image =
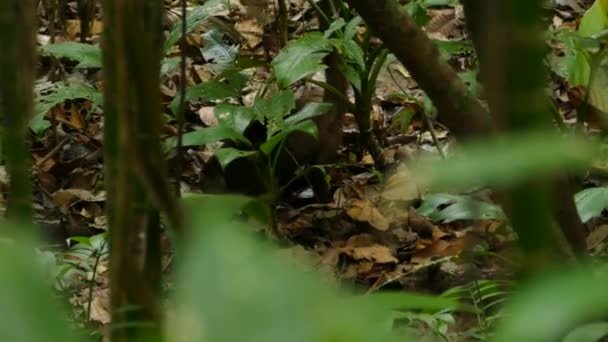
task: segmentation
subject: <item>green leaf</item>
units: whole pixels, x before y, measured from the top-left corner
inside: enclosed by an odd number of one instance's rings
[[[279,131],[284,129],[284,117],[288,115],[295,107],[295,96],[290,89],[284,89],[279,94],[273,95],[268,99],[265,99],[261,97],[256,98],[253,108],[254,112],[259,120],[263,122],[267,121],[268,136],[272,136]]]
[[[291,126],[285,130],[273,136],[260,146],[260,150],[266,155],[270,155],[280,142],[282,142],[286,138],[288,134],[292,132],[299,131],[306,133],[314,137],[318,137],[318,130],[316,125],[312,120],[308,120],[297,123]]]
[[[353,88],[360,92],[361,90],[361,73],[353,66],[348,64],[340,63],[339,66],[340,71],[344,76],[348,82],[352,85]]]
[[[223,33],[215,29],[213,29],[203,35],[206,44],[201,50],[201,52],[206,61],[212,63],[212,68],[215,72],[219,73],[233,66],[238,54],[238,47],[225,44],[223,41]]]
[[[33,258],[35,254],[34,244],[22,241],[9,242],[5,241],[0,241],[0,298],[0,317],[5,318],[0,321],[0,332],[4,341],[78,341],[68,326],[68,315],[58,301],[58,297],[52,293],[52,284],[45,280],[45,271],[39,261]],[[33,227],[18,227],[24,231],[31,230]],[[10,227],[3,226],[4,230],[9,229],[15,231],[15,227]]]
[[[344,35],[343,39],[346,40],[352,40],[356,37],[357,33],[358,26],[363,22],[363,20],[360,16],[356,16],[348,22],[348,23],[344,29]]]
[[[467,153],[463,156],[454,157],[441,161],[423,163],[418,167],[416,172],[422,182],[440,188],[449,186],[463,188],[481,185],[509,186],[533,179],[542,179],[567,170],[580,170],[588,166],[596,154],[597,146],[582,139],[560,137],[552,132],[528,132],[528,133],[506,136],[492,140],[486,139],[477,143],[470,142],[462,149]]]
[[[280,87],[285,88],[297,81],[305,77],[325,69],[326,67],[323,63],[323,59],[332,51],[331,46],[328,41],[321,33],[315,32],[304,36],[298,40],[292,41],[284,48],[279,53],[271,63],[275,77]]]
[[[418,1],[412,1],[407,3],[404,7],[407,12],[415,21],[417,25],[422,27],[427,24],[430,19],[425,9],[420,5]]]
[[[205,128],[184,134],[183,137],[183,146],[200,146],[223,140],[231,140],[237,142],[243,143],[247,145],[251,145],[250,141],[240,133],[233,129],[233,128],[226,125],[217,125],[219,126]],[[164,143],[164,150],[167,151],[176,147],[177,141],[176,137],[168,138]]]
[[[215,151],[215,155],[219,162],[222,168],[224,168],[228,165],[233,161],[240,158],[247,157],[251,156],[256,154],[258,152],[252,151],[245,151],[239,150],[235,148],[228,147],[226,148],[221,148]]]
[[[51,88],[47,90],[48,93],[40,96],[36,99],[34,115],[30,123],[30,127],[36,135],[41,134],[46,128],[50,127],[50,123],[44,119],[47,112],[57,105],[63,103],[68,100],[81,99],[85,99],[91,101],[94,106],[98,106],[102,104],[103,100],[103,94],[91,86],[73,83],[66,85],[58,83]]]
[[[246,233],[250,228],[229,220],[242,206],[243,201],[209,197],[204,203],[192,201],[186,208],[186,213],[190,207],[194,217],[189,220],[192,224],[192,236],[177,278],[175,305],[175,320],[167,325],[174,327],[176,335],[168,340],[173,340],[187,332],[189,340],[261,342],[298,342],[321,341],[349,342],[398,341],[389,328],[391,312],[365,298],[346,297],[333,288],[309,265],[315,262],[304,257],[293,261],[289,258],[278,257],[282,251],[271,245],[255,241],[253,236]]]
[[[331,37],[333,33],[339,30],[345,26],[346,24],[343,18],[338,18],[334,20],[333,20],[330,25],[328,29],[324,32],[324,37],[327,39]]]
[[[214,109],[214,113],[219,122],[233,128],[234,130],[243,135],[245,131],[255,117],[255,115],[252,109],[248,107],[238,105],[223,103],[218,103]]]
[[[604,17],[601,6],[600,1],[596,0],[589,10],[585,14],[581,20],[578,31],[580,35],[584,37],[588,37],[600,32],[605,29]]]
[[[442,221],[447,223],[459,220],[493,220],[497,219],[504,220],[505,216],[501,208],[493,204],[481,201],[465,196],[461,196],[446,194],[433,194],[425,197],[423,203],[416,211],[421,215],[426,216],[435,221]]]
[[[186,101],[191,101],[198,98],[201,98],[205,101],[212,101],[221,100],[229,98],[235,98],[240,96],[240,89],[236,89],[230,84],[213,79],[208,81],[200,83],[186,91]],[[169,107],[173,113],[177,113],[181,96],[179,95],[174,97]]]
[[[176,69],[179,65],[181,61],[181,57],[173,57],[169,58],[166,58],[162,59],[161,64],[161,72],[160,70],[161,75],[164,75]]]
[[[102,68],[102,54],[101,49],[97,46],[82,43],[72,42],[64,42],[62,43],[55,43],[40,47],[41,52],[45,54],[51,54],[58,57],[64,57],[79,62],[76,68]]]
[[[606,285],[608,281],[608,273],[586,266],[574,268],[561,266],[553,272],[540,273],[528,286],[520,287],[515,295],[509,301],[509,305],[506,309],[509,315],[503,319],[489,341],[496,342],[529,341],[541,342],[558,341],[562,340],[565,328],[574,326],[592,317],[602,317],[608,310],[608,296],[606,296]]]
[[[344,57],[347,61],[352,63],[360,70],[366,70],[365,59],[364,54],[359,45],[353,40],[348,40],[343,42],[342,46]]]
[[[575,195],[575,201],[580,218],[583,222],[587,222],[592,218],[600,215],[604,209],[608,208],[608,187],[596,187],[582,190]]]
[[[329,103],[308,102],[296,113],[286,118],[284,122],[286,128],[288,127],[305,120],[311,119],[313,118],[329,112],[332,109],[333,105]]]
[[[608,322],[600,322],[596,323],[590,323],[576,328],[567,335],[561,342],[583,342],[587,341],[590,342],[601,341],[603,337],[608,336]]]
[[[439,51],[441,55],[445,56],[446,55],[453,55],[466,53],[472,51],[473,49],[469,41],[453,41],[433,40]]]
[[[186,16],[186,33],[189,34],[196,30],[200,26],[206,22],[212,17],[219,14],[227,9],[226,5],[224,0],[208,0],[201,6],[196,7]],[[176,23],[167,37],[163,49],[165,55],[173,45],[178,42],[182,34],[182,20]]]
[[[453,7],[459,4],[459,0],[423,0],[421,4],[423,8],[438,7],[442,7],[449,6]]]
[[[413,310],[436,311],[440,311],[449,308],[465,308],[465,305],[462,304],[457,300],[445,297],[436,297],[419,294],[413,294],[401,292],[377,292],[368,296],[362,297],[377,305],[381,305],[387,310]]]

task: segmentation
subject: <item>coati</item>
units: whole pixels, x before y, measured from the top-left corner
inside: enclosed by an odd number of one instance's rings
[[[318,129],[318,139],[302,132],[291,133],[287,138],[278,158],[275,181],[280,186],[284,186],[292,180],[300,166],[305,165],[333,163],[336,159],[338,149],[342,142],[342,118],[346,111],[346,105],[334,95],[328,92],[324,92],[322,101],[333,104],[333,109],[326,113],[313,119]],[[263,169],[258,163],[263,162],[255,157],[238,159],[234,161],[225,168],[222,179],[225,183],[225,189],[214,189],[219,191],[236,192],[254,196],[269,192],[269,185],[264,183],[265,176],[258,173]],[[338,68],[340,56],[332,52],[325,59],[325,63],[328,67],[325,71],[326,82],[342,93],[346,94],[348,87],[348,82]],[[325,176],[321,170],[313,168],[302,178],[304,182],[312,186],[317,201],[326,202],[330,200],[330,192],[325,180]],[[256,144],[267,135],[264,127],[260,122],[255,122],[246,130],[245,135]],[[217,182],[219,165],[216,161],[211,160],[203,171],[203,177],[212,178]],[[322,0],[318,6],[326,13],[331,13],[330,0]],[[318,17],[320,30],[324,31],[328,29],[330,23]],[[214,190],[209,188],[205,189],[205,182],[203,182],[203,190]],[[296,106],[303,106],[302,102]],[[326,17],[333,18],[332,14]]]

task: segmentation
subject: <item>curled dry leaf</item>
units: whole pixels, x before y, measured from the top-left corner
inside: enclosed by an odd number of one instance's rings
[[[373,227],[379,230],[384,231],[388,230],[390,223],[382,214],[374,204],[367,200],[353,200],[351,203],[351,208],[347,210],[347,215],[353,219],[359,221],[363,222],[367,222]]]

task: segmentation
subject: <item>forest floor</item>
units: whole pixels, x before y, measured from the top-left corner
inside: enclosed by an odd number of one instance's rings
[[[472,281],[488,280],[508,290],[510,283],[509,261],[514,253],[515,234],[510,230],[499,207],[492,203],[488,189],[478,189],[456,194],[421,194],[412,181],[407,162],[423,158],[439,158],[452,152],[455,143],[448,129],[434,120],[426,121],[424,115],[432,115],[432,109],[424,95],[398,61],[390,57],[380,73],[373,101],[372,121],[383,151],[385,170],[378,172],[370,155],[360,153],[356,140],[358,130],[352,115],[345,116],[343,128],[345,143],[340,150],[340,163],[324,166],[331,178],[333,201],[319,204],[310,188],[288,197],[275,210],[278,231],[292,246],[280,250],[276,257],[291,259],[325,273],[336,283],[366,294],[387,289],[439,294],[458,285],[467,290],[473,301],[479,294],[471,287]],[[36,169],[35,199],[36,219],[42,226],[58,266],[57,287],[66,293],[77,317],[98,329],[110,323],[108,267],[103,182],[103,119],[100,94],[79,87],[101,88],[100,69],[80,66],[69,55],[61,58],[46,53],[41,59],[37,83],[38,113],[33,123],[34,138],[32,150]],[[192,87],[212,79],[213,73],[201,50],[207,43],[204,36],[213,27],[222,27],[224,45],[238,49],[239,55],[264,59],[277,54],[276,37],[264,38],[263,21],[273,17],[242,5],[216,14],[211,24],[203,25],[188,36],[188,86]],[[461,5],[425,7],[424,15],[429,16],[425,31],[437,42],[443,58],[458,71],[472,91],[478,92],[472,49],[466,38]],[[81,23],[74,2],[70,3],[54,37],[49,30],[49,17],[42,6],[39,13],[39,45],[79,41]],[[179,178],[183,192],[200,192],[201,173],[214,151],[209,146],[190,146],[185,153],[187,164]],[[213,102],[196,99],[186,105],[186,131],[217,125]],[[575,0],[552,8],[547,30],[575,29],[585,10]],[[572,125],[574,118],[573,91],[562,78],[554,74],[548,86],[566,123]],[[290,0],[289,25],[294,34],[314,30],[318,24],[307,1]],[[178,93],[179,71],[176,63],[167,63],[162,79],[161,90],[165,113]],[[589,220],[589,250],[602,255],[608,228],[601,216]],[[248,103],[270,75],[264,68],[257,68],[247,87],[242,101]],[[321,89],[307,82],[294,90],[300,102],[321,101]],[[87,42],[98,47],[102,28],[100,14],[97,10]],[[167,32],[179,19],[179,4],[168,4]],[[470,317],[458,317],[457,331],[463,332],[479,325]],[[177,129],[173,116],[165,114],[164,137],[174,136]],[[166,265],[170,268],[171,253],[169,241],[165,241]],[[554,56],[563,55],[563,45],[551,44]],[[180,52],[176,45],[169,51],[168,58],[178,57]],[[589,179],[594,184],[602,184],[602,179]],[[72,238],[68,248],[65,238]]]

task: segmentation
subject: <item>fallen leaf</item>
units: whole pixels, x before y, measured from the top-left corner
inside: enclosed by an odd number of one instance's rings
[[[369,201],[365,200],[353,200],[351,203],[351,208],[347,211],[347,215],[355,220],[363,222],[367,222],[373,227],[377,229],[382,231],[386,231],[389,227],[390,223],[374,205],[374,204]]]
[[[210,127],[214,127],[218,125],[218,121],[216,116],[215,115],[214,110],[215,106],[204,106],[200,108],[198,112],[200,120],[206,125]]]
[[[388,177],[384,186],[384,190],[381,195],[384,198],[388,200],[399,201],[410,201],[419,198],[419,192],[417,184],[412,173],[406,165],[401,164],[393,174]]]
[[[601,225],[595,229],[588,235],[587,240],[587,246],[588,250],[592,250],[603,242],[605,241],[608,236],[608,225]]]
[[[354,248],[349,254],[353,259],[358,260],[367,260],[372,261],[378,264],[397,263],[398,259],[393,256],[391,249],[385,246],[376,244],[370,246]]]
[[[105,325],[111,323],[111,317],[109,307],[109,299],[107,296],[103,296],[99,295],[94,298],[91,303],[91,308],[90,319]]]
[[[254,19],[246,19],[236,23],[235,28],[242,36],[246,41],[249,48],[254,48],[259,45],[262,41],[263,33],[263,27]]]

